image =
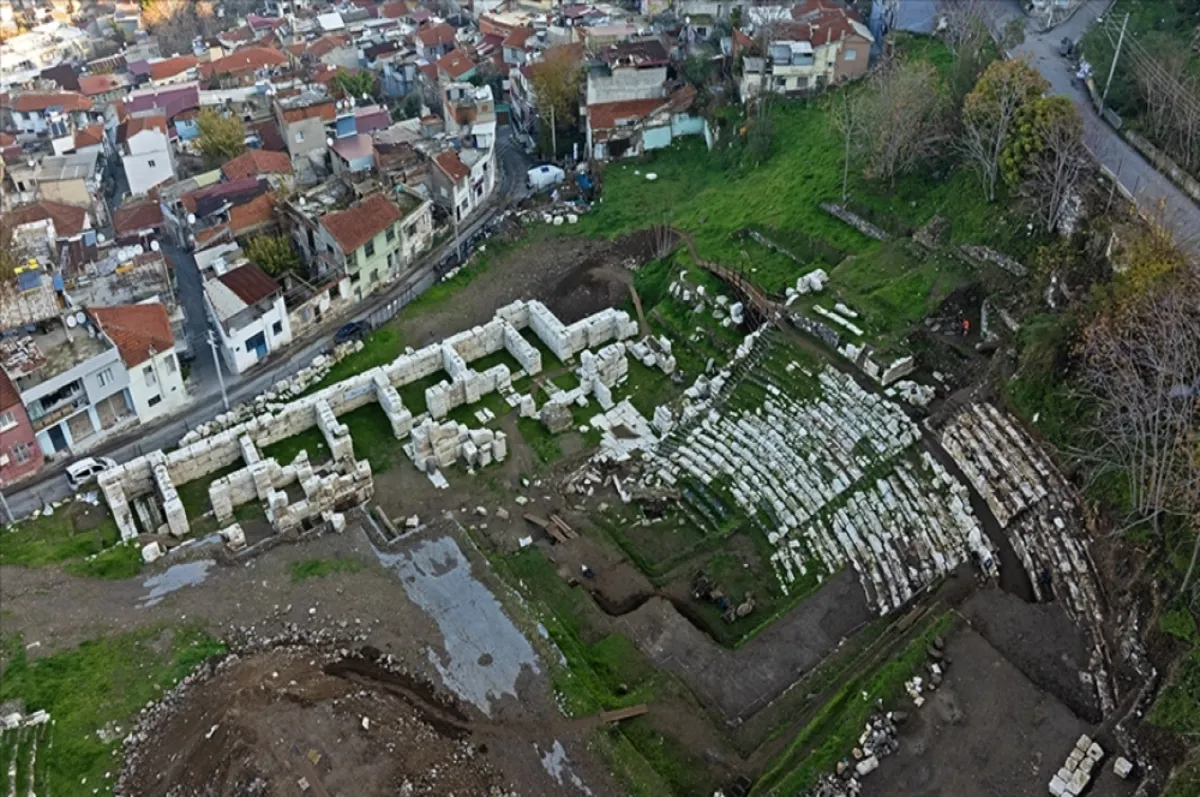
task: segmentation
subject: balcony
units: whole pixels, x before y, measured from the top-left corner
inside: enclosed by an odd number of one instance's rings
[[[31,424],[36,432],[47,427],[89,405],[89,401],[82,380],[76,380],[42,398],[32,402],[27,406]]]

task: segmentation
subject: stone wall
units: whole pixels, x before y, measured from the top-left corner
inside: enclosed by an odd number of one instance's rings
[[[215,433],[190,440],[188,444],[170,452],[156,451],[129,461],[102,474],[99,485],[125,540],[139,534],[131,501],[149,495],[160,501],[169,528],[176,534],[186,533],[189,524],[174,486],[195,481],[242,461],[247,466],[211,484],[209,497],[222,523],[232,517],[233,507],[251,500],[264,500],[277,528],[292,527],[344,500],[345,495],[369,495],[370,466],[355,460],[348,428],[337,417],[375,401],[388,417],[397,440],[410,436],[416,419],[403,404],[397,389],[443,370],[452,378],[426,390],[429,415],[438,419],[457,406],[474,403],[487,394],[510,386],[512,375],[505,364],[478,373],[469,363],[504,349],[531,375],[542,370],[541,353],[519,333],[528,327],[560,360],[567,361],[584,350],[636,336],[637,324],[623,311],[608,309],[566,326],[541,303],[518,301],[499,309],[491,321],[415,351],[409,350],[388,364],[351,376],[314,394],[289,401]],[[309,474],[307,460],[285,466],[260,456],[259,449],[315,427],[321,429],[337,467],[347,471],[328,484]],[[280,487],[297,480],[306,485],[306,506],[289,508],[276,494]],[[493,460],[503,458],[507,445],[502,441],[491,449]]]

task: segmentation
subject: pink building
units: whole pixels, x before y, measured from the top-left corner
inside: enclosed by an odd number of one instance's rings
[[[35,434],[17,390],[4,370],[0,368],[0,485],[7,485],[38,471],[43,463],[43,453],[35,438]]]

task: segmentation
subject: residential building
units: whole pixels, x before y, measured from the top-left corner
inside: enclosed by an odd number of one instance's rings
[[[748,57],[743,60],[743,71],[739,87],[743,101],[763,90],[784,94],[799,94],[819,90],[829,84],[855,79],[866,73],[874,37],[852,10],[832,0],[808,0],[791,8],[783,20],[776,11],[767,16],[765,8],[749,9],[749,18],[772,26],[773,38],[769,51],[762,57]]]
[[[175,411],[187,402],[187,394],[183,384],[182,373],[176,354],[174,337],[166,308],[161,302],[104,307],[91,307],[86,310],[98,328],[116,347],[127,372],[129,395],[138,418],[144,424]]]
[[[133,196],[143,196],[153,188],[176,177],[174,155],[170,142],[167,118],[163,111],[153,110],[136,113],[118,127],[117,141],[130,192]]]
[[[88,124],[90,114],[95,106],[92,100],[82,94],[74,92],[23,92],[11,97],[3,103],[11,113],[12,124],[18,133],[29,135],[46,136],[55,139],[71,135],[76,127]]]
[[[445,85],[442,90],[442,108],[447,132],[456,133],[464,126],[495,121],[495,105],[491,87],[487,85],[478,87],[466,82],[456,82]]]
[[[43,464],[44,455],[36,439],[36,434],[21,399],[20,394],[4,369],[0,366],[0,487],[8,486],[37,472]]]
[[[71,312],[42,321],[35,334],[0,338],[0,364],[18,390],[40,449],[47,456],[79,451],[93,444],[115,428],[136,419],[128,387],[128,376],[116,347],[93,323],[84,312]]]
[[[140,244],[147,249],[150,243],[158,238],[163,228],[164,220],[161,206],[157,200],[145,199],[126,203],[112,212],[112,222],[114,230],[115,242],[120,245],[133,245]]]
[[[418,54],[430,62],[435,62],[455,47],[455,29],[446,23],[438,23],[421,27],[416,33],[414,37],[418,50]]]
[[[219,260],[214,265],[215,275],[204,283],[206,308],[215,327],[225,367],[236,374],[243,372],[291,342],[291,329],[281,286],[257,265],[244,263],[226,271],[223,261]]]
[[[199,58],[193,55],[182,55],[149,62],[148,74],[151,84],[156,87],[178,84],[193,81],[198,77]]]
[[[586,108],[585,129],[587,151],[591,159],[599,161],[639,155],[651,150],[668,146],[678,137],[703,133],[705,124],[702,117],[690,111],[697,92],[693,86],[685,85],[675,90],[668,98],[631,100],[590,105]]]
[[[298,171],[307,165],[311,170],[313,162],[323,164],[327,138],[326,125],[335,122],[336,114],[334,100],[324,91],[305,90],[299,95],[275,100],[274,107],[276,120],[294,166]]]
[[[106,126],[113,131],[114,142],[119,124],[126,120],[123,116],[156,109],[161,110],[166,117],[169,128],[174,128],[174,137],[187,141],[199,136],[199,130],[193,115],[201,108],[199,83],[194,80],[182,83],[151,87],[132,92],[121,103],[123,107],[106,115]]]
[[[353,175],[373,170],[375,166],[375,152],[372,137],[366,134],[356,134],[336,139],[331,149],[333,171],[334,175]]]
[[[253,86],[258,79],[267,77],[291,64],[288,56],[276,49],[252,45],[241,47],[225,57],[199,65],[200,78],[212,88],[222,87]]]
[[[107,204],[102,189],[102,173],[98,150],[56,156],[48,156],[30,166],[27,162],[13,164],[8,174],[15,190],[2,193],[6,207],[42,199],[86,208],[90,211],[93,222],[99,226],[108,222]]]
[[[302,48],[303,58],[309,63],[320,63],[332,68],[356,69],[359,65],[358,49],[350,37],[343,34],[331,34],[322,37]]]
[[[270,192],[271,188],[267,179],[255,177],[248,177],[221,183],[221,171],[216,171],[164,186],[158,193],[164,221],[164,228],[181,247],[198,247],[220,234],[228,236],[234,208],[247,206]],[[246,212],[239,211],[239,221]],[[255,216],[260,212],[256,206]]]
[[[226,181],[232,181],[252,177],[265,177],[272,189],[290,191],[294,186],[294,170],[290,159],[286,153],[269,151],[258,149],[251,149],[225,163],[220,169]]]
[[[174,340],[174,349],[177,356],[186,359],[191,351],[185,327],[186,318],[184,310],[176,295],[171,269],[152,239],[144,247],[144,252],[138,255],[135,244],[125,244],[108,248],[95,262],[95,273],[77,274],[70,288],[70,298],[73,305],[79,307],[105,307],[140,304],[162,304],[166,310]],[[200,345],[207,347],[205,341],[198,341]]]
[[[430,171],[434,198],[437,203],[451,210],[456,221],[461,221],[471,214],[489,198],[495,187],[495,147],[484,150],[478,149],[456,150],[452,148],[441,151],[433,157],[434,168]]]
[[[387,282],[393,280],[431,244],[433,236],[432,204],[418,194],[403,189],[388,193],[376,193],[352,204],[343,203],[348,197],[343,192],[339,198],[333,185],[317,187],[288,205],[288,214],[293,222],[293,237],[309,264],[312,279],[321,282],[337,281],[340,296],[359,301]],[[323,212],[323,198],[340,205],[340,209]]]
[[[514,29],[501,40],[503,64],[510,68],[519,68],[529,62],[529,43],[536,40],[536,34],[533,28],[529,26],[522,26]]]
[[[46,200],[39,201],[19,207],[4,215],[0,221],[13,237],[14,241],[26,242],[26,246],[36,238],[47,245],[28,252],[28,257],[41,255],[43,264],[50,265],[80,267],[91,262],[96,253],[97,235],[88,208]]]
[[[100,105],[123,97],[129,91],[130,83],[128,76],[124,74],[107,73],[107,74],[84,75],[79,77],[80,93],[92,101],[93,105]]]
[[[438,84],[443,86],[449,83],[468,80],[476,73],[477,65],[466,50],[456,49],[447,53],[436,61]]]

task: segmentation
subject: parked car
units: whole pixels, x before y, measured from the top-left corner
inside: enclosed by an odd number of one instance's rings
[[[96,479],[101,472],[117,467],[117,462],[111,458],[103,457],[88,457],[70,464],[66,470],[67,479],[72,488],[76,489]]]
[[[341,344],[353,340],[360,340],[364,338],[370,330],[369,325],[363,321],[353,321],[344,325],[337,330],[334,337],[335,344]]]

